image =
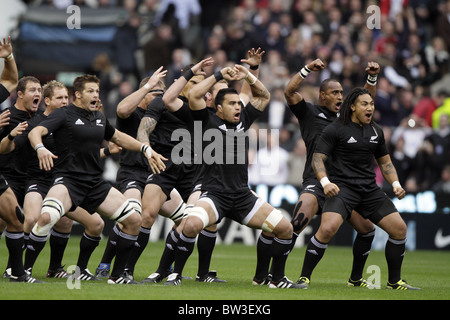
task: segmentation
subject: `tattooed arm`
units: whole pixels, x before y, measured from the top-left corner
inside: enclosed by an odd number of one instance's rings
[[[380,168],[382,174],[384,178],[387,182],[393,186],[393,190],[398,199],[401,199],[405,197],[406,193],[405,191],[400,184],[398,180],[398,176],[395,168],[392,162],[389,154],[386,155],[381,157],[377,159],[377,162]]]
[[[251,96],[250,102],[256,109],[262,112],[266,108],[270,101],[270,93],[261,81],[251,74],[249,72],[246,68],[240,65],[236,64],[233,70],[236,72],[235,80],[239,80],[244,79],[250,84],[250,88],[252,93],[252,98]]]
[[[137,140],[141,142],[150,146],[150,142],[149,137],[155,128],[157,124],[156,120],[150,117],[146,116],[144,116],[141,121],[138,130],[137,136]]]
[[[315,173],[317,178],[320,182],[324,190],[325,195],[330,198],[337,195],[340,191],[339,187],[335,184],[329,181],[326,170],[325,165],[326,160],[327,162],[328,156],[322,153],[314,153],[312,159],[312,167]]]

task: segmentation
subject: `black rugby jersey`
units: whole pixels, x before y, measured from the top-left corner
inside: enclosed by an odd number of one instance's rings
[[[289,107],[292,112],[298,119],[301,133],[301,135],[305,143],[307,151],[307,160],[305,164],[305,168],[303,174],[303,180],[310,178],[316,178],[315,174],[311,166],[312,158],[316,145],[318,139],[322,133],[325,127],[337,119],[337,114],[329,110],[325,107],[308,103],[304,99],[294,105],[289,105]]]
[[[19,180],[23,179],[25,182],[26,178],[26,174],[28,157],[27,151],[22,149],[17,149],[12,152],[7,154],[0,155],[0,170],[6,179],[11,178]],[[10,116],[9,125],[4,127],[0,134],[0,141],[5,137],[20,123],[25,121],[29,121],[30,119],[38,114],[43,113],[43,112],[40,108],[37,112],[30,116],[30,114],[26,111],[19,110],[15,106],[11,106],[9,109],[11,113]]]
[[[10,95],[10,93],[0,82],[0,103],[4,102]]]
[[[230,194],[238,193],[249,188],[248,183],[248,161],[249,139],[247,132],[251,125],[261,114],[261,112],[248,103],[246,107],[241,109],[240,120],[238,124],[231,123],[221,119],[215,113],[211,112],[206,108],[196,111],[192,111],[195,120],[202,120],[203,140],[203,151],[202,155],[203,165],[203,171],[202,190],[218,192]]]
[[[136,139],[138,130],[141,120],[144,116],[146,112],[144,108],[137,107],[130,115],[130,116],[124,119],[117,116],[116,125],[118,130],[127,134]],[[148,161],[145,157],[141,152],[126,150],[128,149],[122,149],[119,156],[119,162],[121,166],[131,166],[147,170],[149,169]]]
[[[53,169],[55,173],[61,173],[73,175],[82,179],[87,175],[101,175],[103,171],[101,166],[100,157],[100,149],[104,140],[110,140],[115,132],[115,128],[113,128],[103,114],[99,111],[90,112],[71,104],[53,111],[40,125],[46,127],[50,133],[53,133],[54,141],[58,158],[57,166]]]
[[[17,150],[24,149],[24,151],[27,155],[27,166],[26,170],[27,174],[27,180],[38,179],[46,181],[51,179],[52,175],[52,170],[49,171],[41,170],[39,166],[39,160],[37,154],[31,146],[28,137],[28,133],[48,117],[43,113],[38,114],[28,121],[28,126],[23,133],[15,138],[14,141]],[[55,154],[56,154],[56,151],[53,139],[53,134],[48,134],[42,138],[43,143],[48,150]],[[54,159],[54,163],[57,163],[58,159]]]
[[[332,161],[328,160],[326,164],[328,176],[332,182],[342,182],[355,185],[366,185],[374,182],[376,174],[373,169],[373,160],[379,158],[388,154],[384,136],[382,129],[377,124],[365,125],[361,126],[353,122],[345,125],[340,121],[336,121],[326,127],[317,144],[315,152],[325,154],[332,157]]]
[[[153,149],[166,158],[171,159],[171,154],[173,147],[180,143],[186,143],[190,144],[190,141],[177,141],[172,139],[172,135],[175,130],[188,130],[186,123],[171,113],[165,106],[162,100],[162,95],[154,98],[148,107],[145,116],[152,118],[157,121],[157,125],[151,134],[149,138],[151,146]]]

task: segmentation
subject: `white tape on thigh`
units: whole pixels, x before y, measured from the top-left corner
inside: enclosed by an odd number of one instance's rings
[[[207,212],[204,208],[200,207],[193,207],[185,210],[186,216],[186,217],[193,216],[197,217],[201,220],[203,224],[203,228],[207,227],[209,224],[209,217]]]
[[[282,214],[279,210],[275,209],[267,216],[267,217],[265,221],[263,222],[262,226],[262,230],[269,232],[273,232],[273,231],[279,222],[283,219],[283,215]]]
[[[134,207],[133,204],[132,205],[128,199],[116,210],[116,212],[109,218],[112,220],[114,220],[118,222],[122,222],[123,221],[129,216],[135,212],[137,212]]]
[[[175,222],[180,220],[185,217],[186,204],[183,201],[177,208],[169,217],[169,218]]]
[[[39,226],[37,222],[32,230],[35,235],[40,236],[47,236],[50,232],[51,229],[65,213],[63,205],[58,199],[54,198],[45,198],[42,204],[41,214],[48,213],[50,217],[50,223],[44,226]]]
[[[131,205],[135,210],[136,211],[141,215],[142,213],[142,205],[140,200],[138,199],[132,198],[128,199],[128,200]]]

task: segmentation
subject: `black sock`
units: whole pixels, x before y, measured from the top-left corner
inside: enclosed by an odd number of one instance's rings
[[[196,237],[193,238],[185,236],[182,231],[180,235],[177,245],[175,254],[175,258],[174,273],[177,273],[181,275],[185,265],[189,257],[192,253],[195,245]]]
[[[273,242],[273,238],[265,235],[261,233],[258,239],[257,244],[257,264],[254,278],[258,280],[262,280],[266,278],[268,274],[270,262],[272,257],[271,252],[271,247]]]
[[[100,264],[106,264],[110,265],[112,261],[116,254],[116,245],[119,238],[119,234],[120,230],[118,224],[116,224],[111,231],[104,252],[103,256],[101,260]]]
[[[23,232],[10,232],[5,229],[5,239],[6,245],[8,249],[9,255],[9,259],[11,270],[11,274],[18,277],[24,275],[23,256],[23,250],[24,236]]]
[[[174,261],[175,257],[175,252],[177,244],[179,240],[179,236],[178,232],[174,229],[172,229],[169,233],[166,238],[165,247],[162,255],[160,261],[158,268],[156,271],[157,273],[164,274],[167,272]]]
[[[198,271],[197,276],[201,277],[207,274],[209,270],[213,249],[214,249],[217,237],[217,231],[202,230],[198,237],[197,244],[199,259]]]
[[[81,239],[80,244],[80,250],[77,265],[79,267],[80,271],[82,271],[87,268],[88,262],[91,256],[91,255],[95,249],[99,244],[101,237],[93,237],[88,235],[84,232]]]
[[[305,254],[305,257],[301,274],[302,277],[306,277],[311,280],[311,275],[314,269],[321,259],[322,258],[327,247],[327,244],[323,243],[319,241],[313,236],[308,244]]]
[[[134,272],[135,266],[138,260],[142,253],[145,249],[149,241],[151,228],[146,228],[141,226],[139,234],[136,242],[132,250],[131,251],[129,259],[127,263],[127,269],[132,273]]]
[[[127,234],[119,230],[119,237],[116,244],[116,255],[113,268],[111,272],[111,278],[117,278],[122,275],[124,271],[132,248],[137,239],[137,234],[136,236]]]
[[[389,238],[386,244],[385,251],[385,255],[388,267],[388,278],[389,283],[393,284],[401,280],[401,268],[405,251],[406,239],[400,240],[396,240]]]
[[[47,239],[47,236],[38,236],[31,232],[30,235],[25,256],[25,261],[24,266],[25,270],[32,268],[40,253],[44,247],[46,243]]]
[[[66,247],[71,233],[61,233],[52,228],[50,233],[50,237],[49,241],[50,245],[50,259],[49,270],[54,271],[58,268],[62,266],[62,260],[64,253]]]
[[[353,244],[353,264],[350,279],[355,281],[360,280],[363,276],[363,270],[371,248],[373,240],[375,236],[375,230],[372,231],[365,234],[358,233]]]
[[[273,259],[272,264],[273,268],[272,269],[272,277],[273,281],[277,282],[283,278],[285,274],[285,266],[287,258],[291,248],[292,239],[280,239],[274,236],[273,242],[271,248],[271,254]]]

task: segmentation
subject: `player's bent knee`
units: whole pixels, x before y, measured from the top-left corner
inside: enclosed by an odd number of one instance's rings
[[[50,230],[56,223],[64,214],[64,208],[62,203],[58,199],[54,198],[45,198],[42,204],[41,216],[46,213],[48,214],[48,219],[45,224],[46,225],[40,226],[39,221],[35,224],[32,231],[35,235],[40,236],[46,236],[49,234]]]
[[[273,232],[277,226],[283,219],[284,218],[282,214],[279,210],[275,209],[273,209],[270,214],[269,214],[265,220],[262,225],[262,230],[270,233],[274,233]]]
[[[104,223],[103,219],[99,216],[98,215],[96,220],[92,223],[86,226],[86,230],[89,235],[95,236],[99,236],[101,235],[104,228]]]
[[[194,217],[198,218],[201,222],[202,228],[201,226],[200,230],[208,226],[209,224],[209,217],[207,212],[204,208],[200,207],[193,207],[185,210],[185,213],[188,219],[186,220],[186,224],[191,223],[192,223],[192,220],[189,220],[189,218]]]

